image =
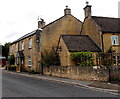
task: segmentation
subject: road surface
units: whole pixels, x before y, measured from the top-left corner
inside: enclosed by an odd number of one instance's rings
[[[55,82],[33,78],[28,77],[17,74],[8,73],[3,71],[2,74],[2,97],[118,97],[118,96],[113,94],[97,91],[89,89],[79,87],[66,84],[62,83]]]

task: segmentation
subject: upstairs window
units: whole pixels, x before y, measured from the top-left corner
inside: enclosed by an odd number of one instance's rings
[[[18,42],[16,45],[16,53],[18,50]]]
[[[21,49],[22,50],[24,50],[24,42],[22,40],[21,46],[22,44]]]
[[[112,41],[112,45],[119,45],[119,43],[118,36],[116,35],[112,35],[111,37]]]
[[[13,50],[13,46],[10,46],[10,51],[12,54]]]
[[[30,37],[29,42],[29,48],[32,48],[32,39]]]

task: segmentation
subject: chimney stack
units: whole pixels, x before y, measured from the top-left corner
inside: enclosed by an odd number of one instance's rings
[[[41,28],[43,28],[45,25],[44,19],[40,18],[40,20],[38,17],[38,29]]]
[[[71,10],[70,7],[69,9],[67,5],[65,10],[64,8],[64,15],[70,15],[71,14]]]
[[[90,17],[91,17],[91,7],[93,6],[89,5],[88,6],[89,2],[86,2],[86,7],[84,9],[85,18]]]

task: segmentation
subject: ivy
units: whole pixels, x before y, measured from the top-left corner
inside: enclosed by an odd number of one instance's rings
[[[71,54],[71,59],[74,63],[76,66],[93,66],[93,61],[92,52],[75,52]]]

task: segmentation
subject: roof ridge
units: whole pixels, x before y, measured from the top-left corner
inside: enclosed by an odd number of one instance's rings
[[[68,16],[68,15],[64,15],[59,18],[49,23],[42,28],[42,29],[55,22],[61,19],[66,16]],[[82,21],[81,21],[71,14],[69,14],[69,16],[72,16],[73,17],[82,23]]]
[[[35,30],[24,35],[19,38],[11,43],[12,44],[17,42],[25,38],[30,36],[34,34],[34,32],[35,34],[38,29]],[[28,36],[27,37],[27,35],[28,35]],[[30,35],[30,34],[31,34],[31,35]]]
[[[97,18],[107,18],[116,19],[120,19],[120,18],[111,17],[99,16],[92,16],[93,19],[94,17]]]
[[[67,35],[63,34],[60,36],[89,36],[87,35],[79,35],[81,34],[76,35],[72,34],[72,35],[67,34],[69,35],[65,34]]]

